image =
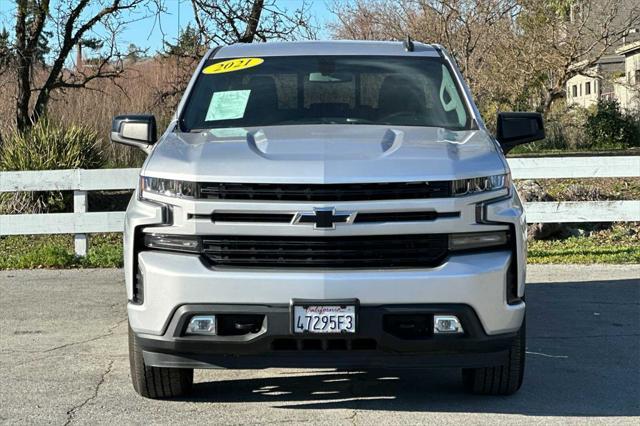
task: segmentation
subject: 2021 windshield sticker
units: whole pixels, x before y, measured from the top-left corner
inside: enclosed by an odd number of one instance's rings
[[[237,58],[216,63],[206,67],[202,70],[203,74],[217,74],[237,71],[257,66],[263,63],[265,59],[259,58]]]

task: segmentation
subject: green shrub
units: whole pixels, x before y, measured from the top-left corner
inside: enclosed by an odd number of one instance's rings
[[[515,154],[556,151],[589,151],[626,149],[634,147],[640,147],[640,116],[622,112],[616,100],[600,100],[597,105],[587,109],[579,107],[566,108],[565,106],[548,114],[545,118],[546,139],[516,147],[511,153]]]
[[[588,114],[585,127],[589,148],[594,149],[623,149],[636,146],[640,146],[640,130],[638,126],[638,119],[630,114],[625,114],[620,110],[619,103],[615,100],[599,100],[597,105],[594,111]]]
[[[46,119],[41,119],[30,129],[24,133],[16,132],[8,136],[0,147],[0,171],[43,170],[85,168],[100,168],[105,164],[98,146],[98,138],[96,132],[85,127],[79,126],[62,127]],[[56,211],[65,211],[70,205],[70,197],[58,192],[33,192],[3,194],[0,200],[0,213],[38,213]]]
[[[95,234],[91,236],[87,257],[83,261],[83,266],[88,267],[122,267],[123,263],[123,252],[122,235],[113,233],[111,234]]]
[[[587,115],[586,109],[580,108],[573,108],[569,109],[564,106],[549,113],[545,118],[545,127],[546,137],[543,141],[538,141],[518,146],[512,151],[514,154],[536,152],[561,151],[574,151],[583,149],[587,149],[585,143],[586,138],[585,133],[585,126]]]
[[[79,264],[73,252],[73,237],[69,235],[25,236],[12,236],[0,237],[0,251],[4,254],[0,259],[0,269],[53,268],[64,268],[73,266]]]

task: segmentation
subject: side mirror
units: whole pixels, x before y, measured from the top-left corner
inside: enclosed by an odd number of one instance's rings
[[[137,147],[147,151],[157,141],[157,129],[155,117],[152,115],[122,115],[114,117],[112,122],[112,126],[110,138],[113,143],[118,143]]]
[[[540,113],[522,112],[500,112],[497,118],[497,129],[496,138],[500,144],[505,154],[516,146],[545,138],[545,133],[542,115]]]

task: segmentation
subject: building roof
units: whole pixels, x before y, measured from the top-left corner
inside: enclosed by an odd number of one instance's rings
[[[615,50],[618,55],[627,55],[640,51],[640,40],[634,42],[626,44]]]
[[[605,55],[600,58],[600,59],[595,63],[599,65],[610,64],[624,64],[624,57],[619,55]]]
[[[598,59],[590,68],[592,71],[596,71],[599,65],[617,64],[624,65],[624,56],[616,55],[605,55]],[[589,62],[586,60],[584,60],[570,65],[569,69],[572,70],[579,69],[585,66]]]
[[[240,43],[221,47],[215,54],[215,58],[232,58],[260,56],[301,56],[330,55],[405,56],[438,57],[439,53],[433,45],[414,42],[414,50],[410,52],[405,49],[403,42],[399,41],[301,41],[299,42],[290,42]]]

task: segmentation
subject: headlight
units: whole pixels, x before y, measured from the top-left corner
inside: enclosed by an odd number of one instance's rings
[[[511,184],[511,179],[509,174],[504,174],[500,175],[496,175],[492,176],[457,180],[453,181],[452,188],[452,192],[454,196],[459,196],[484,192],[493,191],[504,189],[509,189]]]
[[[151,177],[143,177],[141,179],[141,186],[142,194],[146,193],[150,193],[173,197],[191,199],[195,198],[196,194],[197,186],[195,182],[184,181]]]
[[[200,241],[198,237],[194,236],[160,234],[146,234],[144,238],[144,245],[148,248],[183,252],[196,253],[200,252]]]

